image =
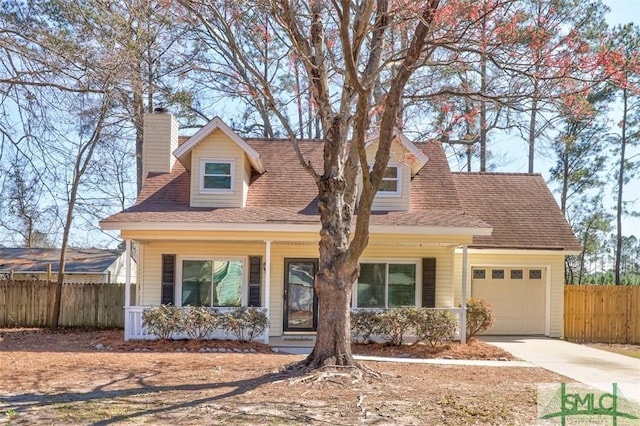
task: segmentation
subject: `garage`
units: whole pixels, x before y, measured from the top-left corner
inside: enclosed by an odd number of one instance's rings
[[[495,324],[486,334],[528,335],[545,334],[546,326],[546,276],[547,272],[545,268],[519,267],[472,267],[471,294],[473,298],[484,299],[491,303],[495,314]]]

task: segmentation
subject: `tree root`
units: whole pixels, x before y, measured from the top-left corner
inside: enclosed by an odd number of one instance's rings
[[[382,378],[383,374],[366,365],[358,363],[351,365],[342,365],[328,364],[318,367],[314,367],[302,361],[288,366],[287,370],[292,371],[296,371],[303,374],[301,377],[291,378],[288,384],[293,385],[300,383],[314,384],[326,381],[342,384],[346,381],[350,381],[351,384],[355,384],[365,379],[373,379],[377,380]]]
[[[363,403],[365,396],[366,395],[359,395],[358,398],[356,405],[361,411],[365,419],[369,418],[371,414],[372,413],[368,410],[367,410]]]

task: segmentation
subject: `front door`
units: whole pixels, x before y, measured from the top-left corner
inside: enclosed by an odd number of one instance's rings
[[[317,271],[318,263],[317,259],[285,259],[284,307],[284,331],[315,331],[317,324],[317,300],[315,295],[314,284],[315,275]]]

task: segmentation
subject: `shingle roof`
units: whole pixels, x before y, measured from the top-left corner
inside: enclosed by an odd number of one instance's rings
[[[492,236],[482,236],[480,231],[474,238],[474,247],[580,250],[579,244],[540,175],[512,174],[451,173],[442,146],[435,142],[415,144],[430,158],[427,163],[411,181],[410,211],[372,212],[371,225],[388,226],[461,228],[483,230],[493,227]],[[177,161],[171,174],[152,174],[146,179],[136,204],[129,209],[105,219],[103,223],[167,224],[167,230],[172,226],[191,224],[266,224],[320,224],[317,209],[317,191],[313,178],[301,167],[289,140],[246,139],[247,143],[261,155],[266,172],[252,175],[245,208],[195,208],[189,206],[190,173]],[[316,141],[299,141],[304,156],[318,171],[322,166],[323,145]]]
[[[558,249],[580,251],[580,245],[550,192],[541,175],[537,174],[464,173],[452,173],[462,207],[471,214],[490,224],[493,229],[492,236],[474,236],[474,246],[488,248]]]
[[[52,248],[0,248],[0,270],[7,270],[17,272],[46,272],[48,264],[51,264],[53,273],[59,271],[60,249]],[[121,256],[121,252],[114,250],[88,249],[69,249],[67,252],[67,262],[65,268],[66,273],[103,273]]]
[[[289,140],[246,139],[247,143],[260,153],[267,172],[252,176],[245,208],[197,208],[189,206],[190,173],[177,161],[171,174],[153,173],[146,179],[136,204],[123,212],[111,216],[102,222],[179,223],[228,224],[293,223],[320,224],[317,209],[317,189],[311,177],[300,165]],[[428,164],[412,179],[411,211],[374,212],[371,217],[371,224],[385,226],[411,226],[486,229],[489,225],[462,210],[458,201],[455,187],[442,149],[438,143],[417,144],[429,157]],[[322,167],[323,145],[316,141],[300,141],[300,147],[305,157],[318,169]]]

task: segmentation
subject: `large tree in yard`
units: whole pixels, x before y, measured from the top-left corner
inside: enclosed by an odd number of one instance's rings
[[[620,131],[616,138],[618,159],[617,164],[616,212],[615,261],[614,259],[615,281],[616,286],[621,284],[621,271],[623,236],[622,227],[622,217],[626,213],[623,198],[625,185],[637,174],[638,162],[629,156],[629,149],[640,144],[640,77],[640,27],[633,24],[615,27],[611,44],[616,55],[609,64],[612,70],[610,82],[619,97],[622,105],[619,125]]]
[[[481,58],[503,68],[506,73],[527,73],[533,68],[516,54],[519,19],[518,2],[513,0],[491,0],[478,2],[469,0],[369,0],[297,1],[293,0],[217,1],[178,0],[182,15],[196,24],[207,28],[207,33],[217,38],[215,54],[243,56],[243,44],[231,30],[235,21],[241,22],[247,14],[264,13],[264,27],[259,27],[285,46],[294,62],[302,67],[321,125],[321,141],[324,145],[323,164],[313,164],[303,155],[296,142],[297,128],[288,117],[295,114],[295,108],[289,108],[275,94],[281,94],[277,78],[265,79],[266,74],[252,68],[236,70],[251,73],[251,84],[256,96],[263,98],[290,138],[301,164],[313,178],[317,187],[320,219],[319,266],[315,282],[319,306],[319,316],[316,345],[302,365],[312,369],[330,365],[355,366],[350,347],[350,307],[352,288],[358,277],[360,257],[368,243],[371,206],[385,173],[395,130],[402,122],[403,98],[408,81],[425,80],[419,96],[435,99],[452,94],[452,88],[429,79],[429,75],[442,75],[457,67],[467,66]],[[503,87],[504,93],[484,93],[477,88],[456,95],[478,99],[490,97],[494,101],[521,101],[527,93],[527,86]],[[370,167],[364,145],[375,132],[378,144],[374,162]],[[492,31],[480,42],[477,36],[479,28],[486,29],[490,20]]]
[[[386,170],[399,109],[405,86],[413,73],[426,60],[428,43],[433,40],[439,14],[440,0],[402,4],[380,0],[355,3],[346,0],[339,3],[311,2],[308,6],[300,2],[273,2],[272,7],[278,23],[291,40],[291,47],[301,59],[307,74],[322,123],[324,150],[324,163],[319,170],[304,158],[294,142],[301,163],[315,180],[318,190],[321,226],[319,249],[319,268],[315,283],[319,306],[319,317],[316,345],[304,364],[313,368],[329,364],[355,365],[351,350],[349,315],[352,287],[358,276],[358,261],[368,242],[370,213],[373,200]],[[379,141],[374,164],[368,174],[365,142],[369,134],[373,112],[378,109]],[[395,57],[385,56],[391,51],[386,44],[390,33],[402,29],[411,35],[404,51],[394,52]],[[386,80],[386,94],[383,105],[373,104],[373,91],[382,75]],[[357,205],[358,212],[352,237],[352,220]],[[394,61],[398,65],[386,76],[385,71]],[[357,190],[358,176],[362,176],[359,200]],[[340,58],[344,66],[336,69],[334,61]],[[338,80],[334,76],[337,70],[340,74]],[[296,133],[290,131],[293,141]],[[364,173],[358,173],[364,165]]]

